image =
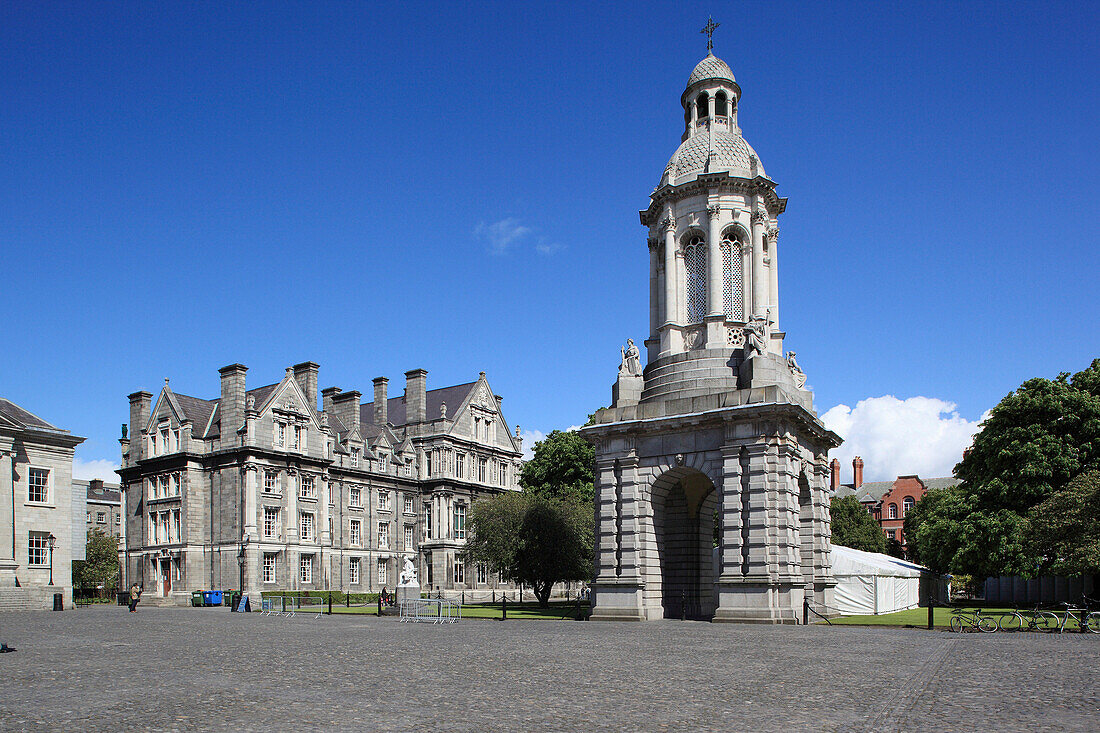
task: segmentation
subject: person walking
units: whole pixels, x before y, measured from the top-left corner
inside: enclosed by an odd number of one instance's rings
[[[136,607],[140,598],[142,591],[141,587],[135,582],[130,589],[130,597],[129,610],[131,613],[136,612]]]

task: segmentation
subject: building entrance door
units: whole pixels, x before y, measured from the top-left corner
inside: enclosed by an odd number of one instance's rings
[[[170,559],[161,559],[160,564],[160,570],[162,589],[162,596],[166,598],[171,590],[171,563]]]

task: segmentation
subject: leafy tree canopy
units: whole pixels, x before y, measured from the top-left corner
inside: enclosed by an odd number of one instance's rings
[[[884,552],[886,548],[885,536],[878,523],[866,510],[854,495],[840,498],[832,498],[831,503],[831,523],[833,544],[870,552]]]
[[[1043,572],[1072,576],[1100,573],[1100,470],[1093,469],[1082,473],[1060,490],[1053,493],[1029,512],[1025,532],[1028,554],[1038,559]]]
[[[594,448],[576,432],[556,430],[534,445],[534,457],[523,466],[519,483],[528,493],[553,498],[574,497],[591,503],[593,499],[593,464],[595,457]]]
[[[471,534],[462,553],[468,562],[485,562],[511,580],[531,587],[542,606],[547,607],[553,583],[589,579],[592,573],[593,535],[593,516],[591,503],[572,496],[556,498],[535,494],[509,492],[474,504],[469,519]]]
[[[1070,513],[1070,504],[1087,496],[1087,486],[1066,490],[1075,476],[1100,468],[1100,358],[1074,376],[1064,373],[1053,380],[1031,379],[1000,401],[983,423],[971,449],[954,470],[962,485],[939,492],[928,492],[906,517],[905,530],[912,557],[939,572],[973,575],[977,579],[1003,574],[1033,576],[1055,567],[1059,558],[1076,558],[1059,566],[1083,568],[1078,562],[1089,555],[1087,538],[1072,552],[1066,541],[1065,524],[1087,520],[1087,508]]]
[[[105,588],[117,587],[119,572],[118,549],[118,539],[96,528],[87,533],[86,560],[80,568],[79,584],[84,587],[97,587],[102,584]]]

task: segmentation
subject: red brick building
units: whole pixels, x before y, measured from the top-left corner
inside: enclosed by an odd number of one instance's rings
[[[831,488],[833,496],[840,497],[854,495],[871,515],[878,521],[887,537],[901,542],[903,549],[907,549],[903,528],[905,516],[929,489],[952,487],[960,482],[952,477],[922,479],[916,475],[898,476],[894,481],[874,482],[863,482],[864,461],[858,456],[853,461],[853,481],[849,484],[841,484],[840,463],[834,458],[831,464]]]

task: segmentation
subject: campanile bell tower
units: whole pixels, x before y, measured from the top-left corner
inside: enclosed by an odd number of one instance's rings
[[[805,597],[823,608],[831,605],[833,581],[829,564],[828,450],[841,442],[819,422],[794,352],[784,355],[784,335],[779,326],[778,269],[778,217],[787,207],[754,150],[743,138],[739,118],[742,92],[729,66],[711,52],[710,37],[718,24],[707,24],[708,54],[693,68],[682,96],[683,135],[639,219],[647,231],[650,271],[649,333],[645,368],[632,341],[624,348],[610,408],[599,411],[583,433],[596,447],[597,548],[593,619],[640,620],[664,617],[796,624]]]

